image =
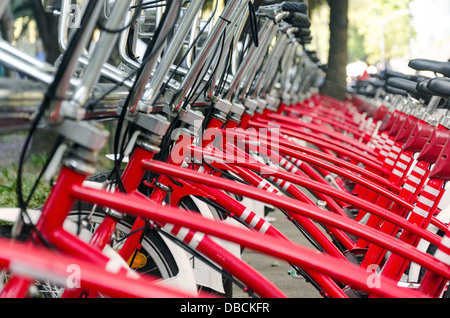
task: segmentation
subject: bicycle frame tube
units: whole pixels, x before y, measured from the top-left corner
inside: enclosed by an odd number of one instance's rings
[[[328,149],[340,155],[345,156],[365,165],[367,167],[373,168],[375,173],[382,174],[388,172],[381,168],[380,164],[374,161],[367,157],[365,153],[355,150],[350,147],[343,145],[337,146],[327,141],[323,141],[319,139],[298,133],[289,129],[279,128],[280,135],[282,134],[297,138],[306,142],[314,144],[319,147]],[[262,128],[270,129],[274,127],[264,123],[260,120],[257,122],[253,121],[249,121],[248,126],[261,129]]]
[[[106,267],[100,267],[81,258],[59,254],[45,249],[16,242],[14,244],[1,238],[0,243],[0,249],[3,253],[0,257],[0,267],[4,268],[8,268],[15,273],[25,275],[37,279],[46,278],[56,285],[65,284],[67,280],[67,270],[76,264],[83,274],[80,277],[80,289],[85,290],[93,289],[112,297],[122,298],[127,297],[142,297],[146,298],[151,297],[159,298],[170,297],[180,298],[196,297],[196,295],[189,294],[157,283],[157,281],[148,277],[130,277],[129,273],[116,272]],[[16,297],[16,293],[9,294],[3,291],[2,296],[7,298],[12,297]],[[198,297],[211,297],[207,294],[201,293]],[[33,264],[29,267],[25,264]],[[7,258],[2,256],[7,254]],[[10,286],[9,282],[6,286]]]
[[[250,162],[243,159],[241,160],[221,154],[218,155],[212,152],[208,152],[205,150],[200,150],[192,148],[194,152],[201,153],[205,156],[213,159],[217,158],[219,163],[223,161],[227,162],[229,157],[229,162],[235,162],[230,165],[237,165],[254,171],[261,172],[265,175],[279,178],[309,189],[324,193],[329,196],[357,207],[365,207],[367,211],[399,226],[410,232],[415,234],[434,244],[439,243],[440,237],[417,226],[407,221],[402,217],[376,205],[376,204],[369,202],[342,191],[339,191],[332,187],[312,180],[308,178],[295,175],[291,173],[282,171],[277,168],[262,166],[262,164],[257,162]],[[348,218],[346,215],[338,215],[341,217]],[[222,166],[217,163],[218,168]]]
[[[370,189],[412,210],[412,205],[397,197],[393,192],[398,193],[399,188],[391,184],[381,177],[342,160],[327,155],[311,149],[294,144],[289,145],[293,150],[282,145],[282,141],[280,139],[280,145],[264,141],[263,139],[252,138],[249,134],[233,131],[224,131],[219,129],[219,135],[235,136],[234,138],[239,137],[243,140],[248,137],[247,142],[255,141],[259,143],[258,146],[264,148],[305,161],[319,167],[347,178],[361,184]],[[324,161],[317,160],[316,156],[322,158],[340,166],[339,168],[332,164],[329,164]],[[341,168],[346,168],[358,173],[363,177],[361,177]],[[391,191],[386,190],[384,187],[391,190]],[[306,153],[300,153],[300,151],[304,152]]]
[[[269,29],[265,37],[260,44],[254,56],[249,56],[252,62],[246,70],[246,72],[243,82],[239,84],[241,85],[236,87],[236,91],[234,94],[237,100],[243,101],[245,98],[256,75],[258,70],[261,66],[264,60],[264,55],[266,55],[267,51],[272,40],[275,36],[278,30],[277,26],[271,21],[269,23]]]
[[[172,110],[177,112],[188,91],[192,86],[195,80],[199,75],[206,61],[210,57],[209,53],[217,43],[225,28],[234,18],[239,13],[238,9],[242,2],[239,0],[232,0],[227,2],[227,4],[220,17],[221,17],[214,26],[213,29],[207,39],[197,57],[194,61],[188,73],[184,78],[180,86],[180,89],[176,92],[176,96],[173,101]]]
[[[330,253],[338,257],[343,255],[337,250],[335,246],[331,244],[329,240],[323,238],[323,233],[317,229],[315,225],[307,219],[295,215],[289,217],[294,219],[300,223],[319,243],[322,246]],[[267,181],[250,171],[246,171],[240,167],[225,165],[225,170],[232,171],[248,182],[259,188],[262,187],[266,188]],[[287,184],[286,183],[287,190],[290,194],[302,201],[312,203],[310,199],[296,188]],[[347,236],[334,229],[333,232],[340,240],[343,245],[350,249],[354,247],[354,244],[349,240]],[[217,120],[217,123],[211,123],[208,125],[208,129],[220,127],[224,125],[224,121]],[[239,149],[235,148],[230,149],[226,149],[233,154],[238,154]],[[250,226],[252,225],[248,223],[254,223],[256,221],[250,217],[249,220],[242,220]],[[195,147],[189,146],[189,151],[196,153],[197,151]],[[203,148],[208,149],[206,145],[208,138],[204,138]],[[266,191],[276,191],[275,187],[268,187]],[[249,157],[246,153],[240,152],[246,159]],[[212,189],[205,191],[207,193],[213,191],[215,189]],[[204,149],[200,149],[197,153],[201,153]],[[241,217],[241,213],[238,212],[237,216]],[[199,160],[204,157],[202,155]]]
[[[274,72],[278,71],[278,63],[282,53],[285,51],[287,44],[287,36],[283,33],[278,34],[276,42],[274,46],[267,57],[267,59],[259,72],[255,81],[253,91],[250,95],[250,98],[254,99],[259,96],[263,97],[261,92],[268,84],[274,76]]]
[[[360,150],[368,152],[369,154],[374,153],[374,150],[366,145],[361,143],[354,139],[344,135],[336,131],[332,131],[329,129],[322,126],[315,125],[310,123],[307,123],[291,117],[288,117],[273,113],[267,114],[267,119],[279,120],[280,121],[289,122],[300,127],[304,127],[309,129],[320,134],[325,134],[333,139],[341,141],[355,147]]]
[[[247,281],[248,286],[257,293],[266,297],[284,297],[283,293],[271,283],[247,265],[239,260],[233,255],[218,245],[209,238],[202,236],[196,244],[190,246],[204,253],[211,259],[237,277],[242,281]],[[141,182],[145,172],[140,162],[143,158],[148,159],[154,156],[152,153],[142,148],[137,147],[131,158],[129,163],[123,174],[123,183],[128,193],[135,191]],[[132,254],[140,239],[141,235],[137,233],[126,240],[119,253],[124,259],[128,259]],[[167,192],[158,188],[152,194],[150,198],[146,197],[147,201],[161,203],[167,194]],[[158,224],[170,233],[179,238],[179,228],[172,228],[168,223]],[[132,232],[141,228],[146,224],[145,219],[138,217],[135,221],[131,230]],[[164,184],[169,184],[168,180],[164,176],[158,181]],[[250,277],[256,278],[249,281],[245,278]],[[189,236],[198,236],[199,234],[193,233]],[[270,288],[265,287],[270,285]]]
[[[17,71],[22,74],[24,74],[30,78],[38,80],[43,83],[48,85],[52,83],[53,79],[53,75],[47,73],[41,70],[35,68],[34,66],[20,58],[5,51],[0,46],[0,62],[5,66],[9,68]],[[2,42],[4,41],[0,40]]]
[[[393,196],[389,192],[385,192],[384,190],[373,188],[370,184],[366,184],[367,187],[382,195],[384,199],[385,197],[396,203],[397,205],[394,206],[396,212],[400,210],[403,211],[403,215],[412,210],[414,206],[412,202],[413,197],[410,197],[403,195],[404,190],[403,188],[399,189],[399,197]],[[442,224],[439,224],[435,218],[432,218],[430,221],[434,224],[442,228]],[[278,146],[275,145],[271,145],[272,149],[276,151]],[[283,142],[280,138],[279,144],[283,145]],[[419,185],[415,185],[417,189],[420,189]],[[247,135],[256,135],[251,132]],[[265,142],[261,141],[262,146],[264,146]],[[290,146],[287,143],[286,146]],[[283,147],[278,149],[284,149]],[[356,179],[354,179],[357,183]],[[393,187],[396,185],[392,185]],[[228,133],[231,134],[233,133]],[[338,173],[340,172],[335,172]]]
[[[177,54],[181,48],[184,40],[190,30],[189,26],[192,25],[193,21],[198,17],[198,13],[202,6],[205,0],[197,0],[190,3],[186,12],[184,13],[183,18],[168,46],[168,47],[165,51],[164,55],[161,59],[160,64],[153,75],[150,80],[149,86],[145,93],[144,92],[143,100],[150,105],[154,104],[157,94],[154,94],[159,91],[163,83],[164,77],[167,75],[170,68],[175,59]],[[195,37],[192,33],[190,37]]]
[[[196,173],[188,169],[176,167],[162,162],[152,161],[142,161],[145,168],[158,173],[170,175],[178,178],[185,179],[211,186],[220,188],[226,191],[251,198],[268,203],[293,212],[301,214],[318,222],[334,227],[363,238],[373,243],[381,246],[393,252],[420,264],[429,269],[433,270],[437,270],[447,277],[450,273],[446,270],[438,269],[442,264],[436,264],[433,257],[417,250],[413,247],[397,240],[385,234],[349,219],[307,204],[302,203],[290,198],[284,198],[280,201],[280,196],[249,186],[241,184],[238,188],[234,182],[212,176],[203,174]],[[405,228],[407,227],[416,233],[423,233],[423,238],[433,236],[422,229],[415,226],[405,224]]]
[[[370,290],[371,294],[390,297],[396,295],[396,297],[416,297],[423,296],[412,290],[398,288],[395,283],[383,279],[381,283],[385,288],[370,289],[366,284],[368,276],[366,272],[351,264],[338,261],[334,258],[326,255],[320,255],[305,248],[289,242],[281,241],[256,232],[249,232],[230,225],[222,224],[216,227],[217,221],[209,220],[197,215],[188,214],[189,217],[170,207],[152,203],[139,195],[128,196],[121,194],[114,194],[99,190],[87,189],[74,185],[71,192],[73,196],[80,200],[103,205],[119,211],[128,211],[144,218],[171,224],[177,226],[181,229],[190,229],[237,243],[291,262],[305,268],[313,268],[325,275],[329,275],[341,281],[346,281],[359,290]],[[433,267],[450,276],[440,265],[433,262]],[[197,241],[197,237],[187,237],[188,242]],[[403,253],[408,250],[404,248]]]
[[[253,160],[245,153],[241,150],[234,147],[228,151],[232,155],[243,153],[242,159],[244,163],[254,162],[254,166],[259,166],[259,170],[255,168],[246,170],[243,165],[234,163],[228,164],[220,163],[216,166],[232,171],[248,182],[252,184],[258,188],[262,188],[270,192],[279,193],[278,190],[265,180],[263,175],[259,176],[255,174],[251,175],[250,171],[257,172],[263,172],[265,168],[262,164]],[[295,214],[288,217],[297,221],[313,238],[326,250],[331,254],[336,254],[340,256],[341,252],[336,252],[336,246],[332,245],[329,240],[322,237],[323,233],[308,219],[298,217]],[[266,177],[281,188],[287,193],[293,197],[298,199],[302,202],[317,205],[310,198],[294,186],[290,182],[271,175]],[[345,248],[349,250],[353,249],[355,245],[346,234],[336,229],[329,229],[329,234],[334,236]],[[285,169],[294,174],[300,174],[294,165],[288,165],[286,160],[271,153],[270,157],[275,162],[279,162],[279,169]],[[328,197],[316,193],[320,199],[324,200],[330,205],[330,209],[334,212],[341,215],[346,215],[338,205]],[[191,148],[194,153],[198,150]],[[206,152],[199,151],[205,156]],[[211,165],[216,165],[213,161]],[[239,163],[242,160],[238,159]],[[213,149],[214,153],[217,152]]]
[[[163,45],[167,36],[172,29],[178,17],[182,3],[181,1],[171,1],[165,12],[167,15],[165,21],[162,22],[163,24],[160,29],[160,33],[157,39],[154,43],[153,47],[148,47],[144,59],[149,56],[150,56],[149,60],[145,64],[141,70],[137,75],[135,85],[130,93],[129,104],[125,106],[130,107],[129,112],[132,115],[137,113],[138,109],[138,104],[145,91],[145,88],[148,83],[157,61],[164,47]]]
[[[233,205],[230,197],[223,193],[214,189],[208,188],[191,186],[184,181],[183,188],[178,189],[178,186],[165,176],[160,176],[158,182],[177,191],[177,195],[181,196],[188,195],[203,195],[207,193],[207,197],[211,198],[211,194],[214,193],[213,200],[222,206],[230,208],[230,212],[239,217],[243,218],[250,228],[258,228],[267,234],[286,239],[285,237],[269,224],[263,220],[259,219],[253,215],[241,204],[237,202]],[[251,270],[238,264],[238,260],[231,261],[235,258],[206,238],[203,238],[195,248],[204,253],[242,281],[246,281],[245,277],[253,277],[258,274],[251,274]],[[323,288],[324,295],[330,295],[334,297],[344,297],[345,295],[341,289],[332,281],[327,277],[312,272],[307,274]],[[146,151],[142,149],[137,149],[137,156],[133,155],[131,160],[124,173],[125,176],[134,175],[133,181],[141,180],[143,174],[141,165],[136,166],[136,161],[145,156]],[[127,239],[119,253],[124,259],[128,259],[139,240],[140,235],[134,235]],[[149,198],[153,201],[159,203],[163,201],[167,194],[166,190],[156,188]],[[181,134],[181,138],[175,144],[173,152],[177,152],[178,145],[191,145],[194,139],[188,134]],[[142,228],[145,224],[144,220],[138,218],[133,225],[132,231]],[[255,281],[250,281],[248,284],[258,292],[264,292],[258,284],[254,284]],[[215,125],[221,125],[217,119],[217,122],[209,123],[208,127],[215,127]],[[126,190],[131,190],[127,184],[128,177],[123,180]],[[172,206],[179,201],[175,199],[175,203],[171,201]],[[264,278],[261,278],[257,281],[264,282]],[[229,266],[230,261],[234,266]],[[223,263],[224,258],[228,261]],[[183,141],[185,137],[188,141]],[[169,158],[169,163],[173,163]],[[273,292],[277,290],[272,288]]]
[[[101,74],[102,67],[109,57],[118,37],[117,33],[112,33],[109,31],[103,31],[93,53],[89,59],[89,63],[83,71],[83,75],[77,88],[72,98],[75,103],[79,105],[84,105],[88,98],[90,93]],[[112,30],[118,28],[121,24],[130,5],[133,0],[124,0],[116,3],[110,16],[105,25],[106,30]]]
[[[64,75],[59,84],[54,94],[59,98],[51,102],[47,116],[50,123],[54,123],[59,121],[63,118],[60,112],[63,100],[66,95],[72,77],[79,63],[79,58],[82,54],[87,42],[90,40],[92,33],[96,24],[97,19],[103,7],[104,0],[95,1],[95,5],[90,12],[85,12],[83,19],[84,21],[89,15],[89,18],[84,27],[83,27],[75,32],[83,32],[72,53]]]
[[[74,171],[64,166],[60,174],[58,181],[52,190],[47,201],[42,210],[42,214],[37,223],[36,228],[45,240],[52,246],[69,255],[75,255],[75,256],[105,267],[109,260],[101,251],[80,240],[80,239],[63,229],[63,224],[67,216],[71,210],[75,200],[70,194],[70,186],[76,184],[81,185],[86,177],[85,175]],[[32,282],[28,279],[22,279],[17,277],[8,284],[2,292],[2,295],[8,295],[8,297],[22,297],[20,294],[27,291],[28,287]],[[43,243],[40,238],[34,235],[34,240]],[[21,289],[17,289],[17,286],[25,286]],[[33,245],[31,241],[27,244]]]
[[[244,10],[242,18],[238,19],[236,20],[238,20],[234,26],[234,32],[230,34],[230,32],[228,32],[228,41],[231,42],[234,38],[233,44],[231,48],[231,52],[235,52],[235,51],[237,47],[239,37],[241,36],[249,15],[249,10]],[[217,77],[218,78],[220,78],[220,75],[216,73],[213,78],[211,82],[212,82],[211,88],[209,89],[209,93],[205,94],[210,98],[211,98],[215,85]],[[222,63],[224,62],[226,57],[222,55]],[[222,68],[222,73],[227,71],[225,68]],[[226,44],[225,47],[227,47]]]
[[[230,100],[232,96],[236,94],[239,86],[244,79],[248,72],[251,66],[256,63],[253,59],[258,51],[258,48],[253,44],[252,44],[247,54],[239,66],[238,69],[233,77],[232,81],[226,92],[224,96],[225,99]],[[269,35],[271,31],[275,26],[270,20],[266,20],[260,29],[258,39],[259,43],[264,43]]]

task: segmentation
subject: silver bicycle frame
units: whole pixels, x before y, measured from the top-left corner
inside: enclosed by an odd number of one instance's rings
[[[142,70],[139,74],[136,80],[136,85],[130,93],[131,94],[130,103],[130,114],[135,115],[138,111],[138,104],[145,90],[147,84],[153,71],[157,61],[163,48],[163,41],[165,41],[167,36],[178,17],[178,12],[180,11],[181,1],[172,1],[170,6],[166,8],[167,12],[169,13],[161,29],[160,34],[154,45],[154,50],[150,54],[152,55],[150,59],[144,66]],[[175,11],[177,14],[173,14]]]
[[[102,31],[100,37],[99,41],[96,45],[93,53],[89,59],[89,63],[83,71],[83,74],[79,81],[81,83],[77,87],[72,97],[72,105],[84,105],[86,102],[94,86],[98,81],[101,74],[102,67],[109,57],[118,38],[118,34],[107,31]],[[122,0],[116,2],[109,17],[105,25],[105,29],[115,29],[121,26],[132,0]]]
[[[275,76],[275,72],[278,72],[278,64],[283,52],[285,52],[287,42],[287,38],[285,34],[282,33],[278,35],[277,40],[260,71],[254,85],[253,92],[249,97],[253,99],[260,95],[261,92]]]
[[[77,44],[76,48],[71,57],[64,76],[59,84],[55,93],[58,99],[51,102],[49,109],[46,114],[47,119],[49,123],[56,123],[61,121],[66,114],[61,114],[60,110],[68,88],[74,73],[79,64],[79,58],[85,49],[87,43],[90,39],[98,18],[103,8],[104,0],[98,0],[95,5],[93,12],[91,12],[91,18],[87,23],[84,31],[79,42]],[[78,114],[71,113],[69,116],[79,117]]]
[[[233,46],[231,49],[233,53],[236,48],[238,40],[241,35],[245,26],[245,24],[249,15],[249,10],[243,8],[242,17],[237,16],[234,22],[227,33],[227,36],[224,45],[225,49],[231,46],[231,40],[235,39]],[[223,54],[215,67],[219,70],[213,74],[210,80],[211,84],[207,93],[206,94],[206,99],[211,100],[213,96],[213,93],[217,83],[217,79],[221,77],[226,70],[224,63],[225,63],[227,57],[226,54]]]
[[[159,91],[163,84],[164,80],[173,64],[177,54],[178,54],[185,39],[190,29],[189,28],[197,17],[198,13],[202,7],[205,0],[196,0],[191,2],[186,12],[185,12],[181,22],[174,36],[171,40],[155,72],[151,78],[149,86],[142,98],[145,104],[150,107],[153,105],[157,96],[155,93]],[[191,33],[191,38],[194,36]]]
[[[230,100],[233,94],[237,93],[238,88],[241,83],[251,67],[256,62],[254,58],[256,53],[258,52],[258,48],[253,44],[252,44],[249,50],[238,67],[236,74],[233,78],[231,84],[227,88],[224,98]],[[274,26],[272,22],[268,20],[265,20],[261,28],[258,38],[260,45],[266,41],[269,35],[272,31]]]
[[[260,44],[256,53],[253,57],[249,57],[255,62],[251,64],[246,73],[247,75],[243,82],[241,83],[240,87],[237,87],[235,95],[238,101],[243,101],[250,88],[251,84],[252,84],[259,69],[264,61],[264,57],[266,54],[270,44],[275,35],[277,31],[276,25],[271,21],[269,21],[270,26],[267,33],[265,38],[263,38]]]
[[[236,12],[239,7],[241,0],[230,0],[227,4],[221,15],[219,20],[215,25],[208,38],[202,47],[198,55],[188,73],[184,78],[180,86],[180,89],[177,91],[174,99],[170,106],[172,111],[178,111],[179,108],[187,93],[191,88],[197,77],[203,78],[208,70],[202,70],[202,68],[210,57],[207,53],[210,52],[217,43],[225,28],[240,12]]]

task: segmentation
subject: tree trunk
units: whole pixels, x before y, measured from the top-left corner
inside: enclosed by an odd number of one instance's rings
[[[38,30],[40,38],[42,41],[47,63],[53,64],[61,54],[58,41],[58,18],[51,13],[45,12],[41,1],[29,0],[29,5],[31,6]],[[31,153],[40,154],[46,153],[47,154],[51,151],[58,135],[52,131],[44,129],[38,129],[34,134],[31,146]]]
[[[3,14],[3,15],[0,20],[0,36],[6,41],[11,43],[14,39],[14,19],[13,14],[9,5],[8,5]],[[12,77],[14,73],[13,71],[8,69],[4,69],[4,76],[7,77]]]
[[[330,8],[330,43],[328,63],[326,77],[323,85],[321,89],[321,93],[344,101],[346,94],[346,66],[348,62],[347,42],[348,34],[348,0],[328,0]]]

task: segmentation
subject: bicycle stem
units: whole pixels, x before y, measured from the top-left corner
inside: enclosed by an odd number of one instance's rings
[[[208,70],[202,70],[205,63],[210,57],[208,53],[214,45],[217,45],[219,39],[227,25],[237,17],[241,12],[236,10],[238,9],[240,0],[232,0],[227,2],[226,6],[221,14],[220,18],[213,28],[205,43],[203,44],[202,48],[190,69],[188,73],[184,78],[180,86],[180,88],[176,93],[171,104],[171,111],[177,111],[181,106],[181,104],[189,90],[192,86],[195,80],[201,73],[204,73]]]
[[[51,123],[60,123],[64,114],[61,113],[61,108],[72,77],[79,63],[79,58],[82,54],[85,47],[91,36],[96,24],[97,19],[103,7],[104,0],[97,1],[92,9],[84,14],[83,21],[87,19],[87,23],[75,32],[82,32],[77,43],[75,44],[67,65],[63,78],[61,78],[54,93],[57,98],[51,101],[49,109],[46,113],[47,120]],[[71,117],[74,114],[70,114]]]
[[[153,47],[148,46],[144,58],[145,60],[148,56],[149,59],[142,68],[137,75],[136,78],[135,84],[130,92],[130,96],[128,100],[128,105],[124,106],[129,108],[128,113],[134,116],[139,110],[138,105],[153,71],[157,61],[163,49],[163,45],[169,33],[172,29],[178,17],[182,2],[180,1],[171,1],[165,12],[167,14],[166,19],[162,22],[163,24],[160,28],[160,33],[153,45]]]
[[[181,48],[183,41],[190,30],[189,27],[193,22],[202,6],[205,0],[200,0],[198,1],[194,1],[189,5],[187,10],[184,14],[183,19],[178,27],[163,56],[158,67],[150,80],[148,88],[142,98],[147,105],[153,105],[158,92],[163,84],[164,77],[168,74],[170,68],[175,59],[177,54]],[[192,33],[190,37],[195,37]]]
[[[83,75],[79,80],[80,83],[77,87],[72,97],[71,102],[74,107],[84,106],[92,90],[100,77],[103,66],[109,57],[116,43],[118,36],[117,32],[109,31],[116,29],[121,25],[127,11],[132,1],[133,0],[124,0],[119,2],[116,1],[110,16],[105,25],[105,30],[101,32],[99,41],[96,45],[94,50],[89,59],[89,63],[83,71]]]

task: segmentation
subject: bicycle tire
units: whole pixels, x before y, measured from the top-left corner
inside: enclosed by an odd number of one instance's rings
[[[147,261],[143,267],[137,268],[137,271],[143,273],[150,274],[154,276],[166,279],[177,275],[179,271],[175,260],[170,250],[167,245],[161,237],[156,231],[149,230],[145,232],[142,238],[141,247],[146,253],[146,257],[150,257],[151,263]],[[93,212],[89,208],[91,205],[83,203],[81,211],[72,211],[68,218],[68,219],[76,222],[76,220],[80,215],[83,220],[88,216],[90,217],[90,229],[93,230],[104,219],[104,213],[98,210]],[[132,225],[132,218],[125,218],[125,219],[118,221],[116,235],[125,235],[130,232]],[[120,245],[111,246],[116,250],[120,250]]]

